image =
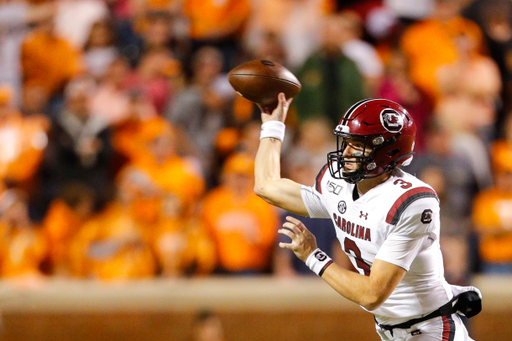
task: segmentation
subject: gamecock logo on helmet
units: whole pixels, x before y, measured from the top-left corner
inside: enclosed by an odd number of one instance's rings
[[[388,131],[392,133],[397,133],[401,131],[404,125],[404,119],[403,115],[392,109],[388,108],[382,111],[380,115],[380,120],[384,128]]]

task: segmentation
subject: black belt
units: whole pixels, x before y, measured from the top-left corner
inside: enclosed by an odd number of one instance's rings
[[[385,330],[391,331],[396,328],[401,329],[410,329],[413,325],[441,316],[449,316],[459,311],[467,317],[473,317],[481,311],[481,300],[477,293],[473,291],[468,291],[454,297],[448,302],[436,310],[423,317],[412,319],[402,323],[394,325],[383,325],[376,322],[379,327]]]

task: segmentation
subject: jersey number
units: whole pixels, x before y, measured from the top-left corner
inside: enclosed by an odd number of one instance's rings
[[[360,249],[358,247],[354,241],[346,237],[344,241],[344,248],[346,253],[350,253],[355,257],[357,266],[362,270],[363,270],[365,276],[369,276],[371,270],[370,265],[367,264],[362,258]]]
[[[394,185],[401,185],[400,187],[404,189],[410,188],[413,185],[409,182],[407,182],[403,180],[399,179],[398,178],[395,182],[394,180]]]

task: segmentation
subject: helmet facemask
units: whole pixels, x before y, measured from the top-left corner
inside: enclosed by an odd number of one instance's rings
[[[369,173],[376,169],[376,165],[373,159],[376,149],[372,147],[371,139],[367,136],[362,137],[336,132],[337,138],[337,147],[336,151],[330,152],[327,156],[330,173],[336,179],[343,179],[349,183],[354,184],[362,180],[373,176],[368,176]],[[348,140],[360,142],[363,144],[362,152],[360,151],[351,155],[344,155],[345,150],[349,144]],[[346,170],[345,166],[349,163],[357,165],[354,170]]]

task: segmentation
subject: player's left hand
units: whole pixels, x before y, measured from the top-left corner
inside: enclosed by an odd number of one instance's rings
[[[288,236],[292,239],[291,243],[280,242],[279,247],[292,250],[298,258],[305,262],[308,257],[317,247],[316,239],[314,235],[309,231],[303,223],[299,220],[290,216],[286,217],[287,222],[284,223],[282,228],[278,230],[278,233]]]

